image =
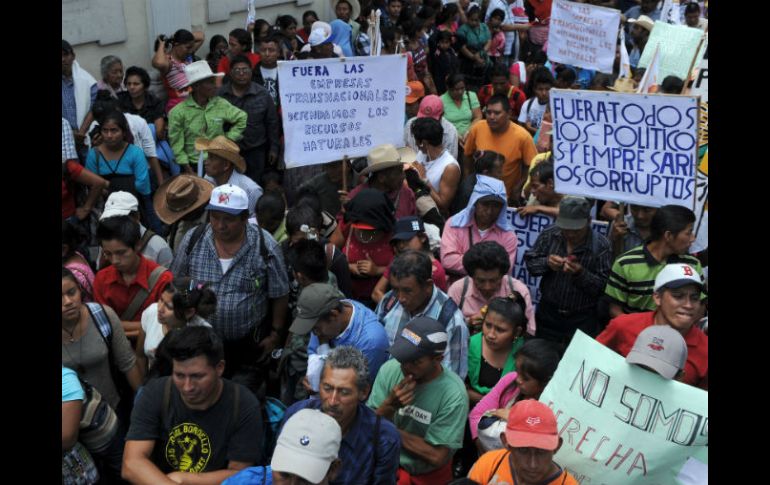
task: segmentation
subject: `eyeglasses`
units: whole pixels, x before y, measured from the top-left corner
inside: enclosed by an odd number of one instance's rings
[[[251,68],[244,67],[242,68],[234,68],[233,67],[232,72],[238,74],[242,74],[246,73],[251,72]]]

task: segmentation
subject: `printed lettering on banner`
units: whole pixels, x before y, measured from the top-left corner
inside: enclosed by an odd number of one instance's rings
[[[560,193],[655,207],[671,204],[682,205],[693,210],[695,193],[695,171],[697,162],[699,110],[697,98],[693,96],[634,94],[552,89],[550,99],[553,122],[555,190]]]
[[[552,61],[607,73],[612,73],[620,22],[620,10],[561,0],[554,0],[552,7],[548,40],[548,58]]]
[[[600,485],[658,485],[679,483],[676,478],[693,458],[704,464],[708,464],[708,393],[698,388],[663,378],[655,373],[627,363],[623,357],[578,330],[571,342],[554,375],[538,399],[549,406],[555,414],[558,432],[564,443],[554,457],[554,461],[568,470],[581,484]]]
[[[526,285],[529,290],[533,307],[536,307],[540,299],[540,283],[541,277],[536,277],[529,274],[524,259],[524,255],[527,250],[533,248],[538,237],[543,230],[555,223],[555,218],[541,214],[535,214],[523,217],[513,208],[508,208],[508,215],[518,239],[516,262],[511,275]],[[594,233],[608,237],[609,227],[608,222],[593,220],[591,226]]]
[[[405,116],[406,78],[406,57],[400,56],[370,56],[284,62],[278,62],[278,74],[285,141],[285,154],[286,168],[320,164],[348,157],[366,156],[374,146],[389,143],[398,147],[403,146],[403,128]]]

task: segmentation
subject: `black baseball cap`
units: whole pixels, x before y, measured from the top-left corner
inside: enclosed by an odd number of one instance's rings
[[[425,228],[421,219],[416,216],[408,216],[397,219],[394,230],[394,234],[391,239],[391,242],[398,241],[407,241],[411,239],[420,232],[425,232]]]
[[[443,355],[445,351],[448,341],[448,335],[444,327],[437,320],[426,317],[418,317],[408,322],[402,331],[398,334],[389,350],[390,354],[400,363],[405,363],[412,362],[426,355]]]

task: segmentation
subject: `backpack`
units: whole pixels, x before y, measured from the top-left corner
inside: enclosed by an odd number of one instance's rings
[[[80,423],[79,440],[92,454],[97,455],[107,450],[118,430],[118,419],[116,414],[98,390],[79,376],[77,376],[84,391],[84,398]]]
[[[265,398],[264,406],[261,406],[261,411],[263,423],[262,429],[263,429],[262,445],[263,455],[263,463],[269,463],[276,445],[277,440],[280,429],[280,425],[283,420],[287,407],[281,400],[269,396]]]

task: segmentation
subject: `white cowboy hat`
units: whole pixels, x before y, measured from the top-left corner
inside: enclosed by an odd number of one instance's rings
[[[191,63],[185,66],[184,72],[188,82],[183,87],[187,87],[197,82],[213,77],[223,77],[225,73],[213,73],[207,61],[203,60]]]

